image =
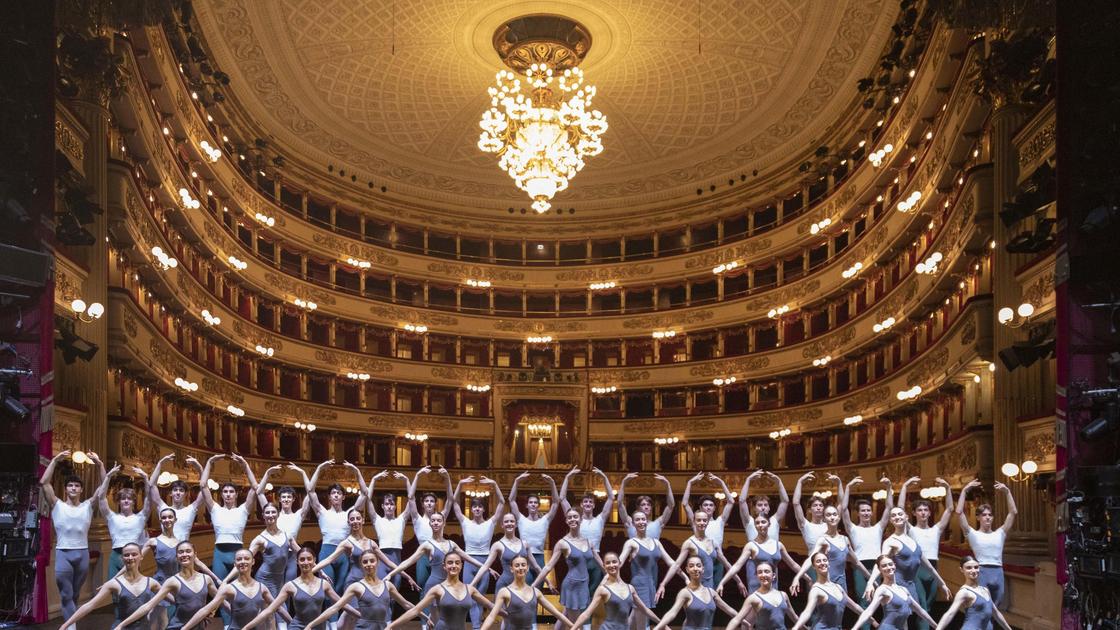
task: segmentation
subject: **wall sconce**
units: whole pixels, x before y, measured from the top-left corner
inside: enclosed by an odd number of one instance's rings
[[[105,310],[104,306],[100,302],[95,302],[88,304],[81,299],[76,299],[71,302],[70,307],[77,319],[83,322],[88,323],[101,318]]]
[[[491,281],[485,280],[468,279],[463,282],[468,286],[480,288],[487,288],[491,287]]]
[[[832,359],[831,355],[826,355],[826,356],[813,360],[813,367],[822,367],[827,365]]]
[[[618,390],[617,386],[594,386],[590,388],[591,393],[596,394],[607,394],[614,393]]]
[[[254,216],[257,221],[269,227],[274,227],[275,223],[275,218],[266,215],[260,212],[256,212]]]
[[[549,343],[553,341],[553,337],[548,335],[542,336],[531,336],[526,338],[526,342],[532,344],[545,344]]]
[[[918,263],[915,268],[915,273],[926,275],[932,275],[938,272],[938,264],[943,260],[943,256],[939,251],[935,251],[922,262]]]
[[[425,433],[421,433],[417,434],[411,433],[405,433],[405,438],[410,441],[421,443],[427,441],[430,437]]]
[[[1004,307],[999,310],[997,314],[997,318],[1000,324],[1015,328],[1021,327],[1029,322],[1035,311],[1034,305],[1029,302],[1022,303],[1014,310],[1010,307]]]
[[[789,436],[793,432],[788,428],[784,428],[786,429],[777,430],[770,432],[769,436],[772,439],[779,441]]]
[[[716,386],[723,386],[732,384],[736,382],[737,378],[734,376],[729,376],[725,377],[720,377],[713,379],[712,383]]]
[[[300,421],[294,421],[293,426],[297,429],[308,433],[316,431],[317,426],[313,424],[304,423]]]
[[[162,471],[157,478],[156,482],[158,486],[165,487],[174,482],[179,480],[179,476],[177,474],[167,471]]]
[[[775,319],[784,314],[790,311],[789,304],[770,309],[767,314],[768,318]]]
[[[158,245],[151,248],[151,254],[155,257],[158,265],[161,269],[165,270],[176,268],[178,264],[177,260],[166,253]]]
[[[211,314],[208,309],[202,310],[200,315],[205,323],[210,326],[214,326],[221,323],[221,319],[218,317]]]
[[[896,207],[899,212],[908,213],[915,208],[922,198],[922,194],[920,191],[916,190],[910,193],[907,198],[899,202]]]
[[[880,501],[887,499],[887,491],[884,489],[880,489],[872,492],[872,499]]]
[[[220,488],[220,484],[215,480],[211,478],[207,480],[207,485],[208,489],[212,491],[216,491]]]
[[[211,146],[207,140],[200,141],[200,147],[207,157],[210,162],[213,163],[219,160],[222,154],[219,148]]]
[[[880,167],[883,161],[887,155],[893,152],[894,148],[892,144],[887,143],[880,149],[871,153],[868,157],[873,166],[877,168]]]
[[[353,258],[354,257],[348,257],[346,260],[346,264],[356,268],[363,269],[368,269],[372,266],[370,262]]]
[[[730,261],[732,262],[722,263],[712,268],[712,273],[716,275],[729,271],[733,270],[739,266],[739,261]]]
[[[426,325],[414,324],[403,324],[402,327],[405,331],[421,334],[428,332],[428,327]]]
[[[666,446],[678,444],[681,438],[674,436],[672,437],[658,437],[653,440],[656,445],[661,446]]]
[[[471,498],[488,498],[492,493],[488,490],[471,490],[469,489],[465,491],[466,495]]]
[[[896,395],[897,399],[901,401],[910,400],[919,397],[923,391],[920,385],[914,385],[914,386],[906,390],[899,391]]]
[[[545,423],[531,423],[525,426],[530,437],[538,439],[552,437],[553,425]]]
[[[181,204],[184,208],[191,209],[199,209],[201,205],[200,201],[192,197],[188,189],[184,187],[179,189],[178,193],[180,197]]]
[[[345,375],[348,379],[358,381],[367,381],[370,379],[370,375],[367,373],[361,373],[349,372]]]
[[[259,354],[266,357],[272,357],[274,354],[274,349],[271,347],[266,347],[259,344],[255,346],[255,351]]]
[[[313,311],[317,309],[317,305],[314,301],[310,301],[304,300],[300,298],[293,299],[293,304],[298,307],[305,310],[309,311]]]
[[[478,385],[472,384],[468,384],[465,388],[469,391],[480,393],[484,393],[491,390],[491,385],[489,384]]]
[[[665,339],[675,337],[677,333],[675,330],[657,330],[652,332],[652,337],[655,339]]]
[[[234,405],[229,404],[226,409],[229,414],[236,417],[243,417],[245,414],[244,410]]]
[[[859,414],[855,414],[857,415],[846,417],[844,418],[843,423],[846,426],[852,426],[861,423],[863,420],[863,416]]]
[[[932,500],[943,499],[946,495],[946,488],[939,486],[922,488],[919,493],[921,498]]]
[[[226,259],[232,267],[239,271],[243,271],[248,267],[247,263],[232,255],[231,255]]]
[[[897,323],[895,317],[892,316],[887,318],[881,322],[874,324],[873,328],[873,332],[880,333],[885,331]]]
[[[826,491],[815,491],[812,496],[824,500],[829,498],[834,495],[832,491],[824,490]]]
[[[189,380],[179,377],[174,380],[174,384],[182,390],[188,392],[193,392],[197,391],[199,387],[197,383],[188,381]]]
[[[849,279],[853,277],[859,273],[863,268],[863,263],[858,261],[851,266],[847,269],[842,272],[842,277],[845,279]]]
[[[615,281],[607,281],[603,282],[590,283],[588,286],[589,290],[595,291],[598,290],[606,290],[614,288],[618,285]]]
[[[1032,460],[1024,460],[1020,465],[1010,462],[1004,463],[1001,467],[1001,473],[1008,477],[1009,480],[1018,482],[1026,480],[1038,471],[1038,464]]]

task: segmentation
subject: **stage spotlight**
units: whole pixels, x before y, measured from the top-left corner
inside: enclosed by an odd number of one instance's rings
[[[0,383],[0,409],[17,421],[25,421],[30,415],[30,410],[19,400],[20,396],[17,381],[10,381],[5,383]]]
[[[70,246],[90,246],[94,244],[96,239],[89,231],[82,227],[77,217],[70,213],[59,215],[57,222],[56,229],[56,237],[62,244]]]
[[[1086,425],[1080,429],[1079,434],[1082,440],[1089,441],[1094,441],[1112,432],[1120,422],[1120,406],[1116,403],[1109,403],[1102,412]]]
[[[1038,221],[1033,231],[1022,232],[1014,237],[1007,243],[1005,250],[1009,253],[1040,253],[1053,245],[1054,239],[1051,233],[1056,223],[1056,219],[1045,218]]]
[[[1053,355],[1055,348],[1055,341],[1053,336],[1037,341],[1018,342],[1009,347],[999,351],[998,355],[1009,372],[1021,366],[1028,367],[1040,359]]]
[[[1113,205],[1101,205],[1088,212],[1079,229],[1086,235],[1092,235],[1101,231],[1111,226],[1118,211],[1117,206]]]
[[[95,356],[98,350],[98,346],[80,337],[72,331],[61,327],[58,331],[60,337],[55,339],[55,347],[62,351],[63,357],[66,364],[73,364],[76,359],[80,358],[84,361],[88,362]]]

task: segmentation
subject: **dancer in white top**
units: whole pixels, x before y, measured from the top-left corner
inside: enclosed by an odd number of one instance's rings
[[[430,517],[437,512],[441,514],[446,522],[451,509],[451,502],[446,500],[442,508],[438,508],[438,498],[433,492],[425,492],[422,496],[418,506],[416,498],[416,492],[420,476],[428,474],[432,471],[431,466],[423,466],[414,476],[408,494],[408,508],[405,516],[411,520],[414,536],[419,546],[432,539],[433,531],[430,522]],[[416,581],[422,585],[426,584],[431,573],[431,563],[428,555],[421,555],[416,565]],[[449,472],[443,467],[439,467],[438,474],[443,478],[446,488],[446,497],[450,498],[453,495]]]
[[[111,479],[122,467],[118,464],[111,469],[102,481],[103,488],[99,489],[99,509],[106,522],[110,535],[112,547],[107,575],[111,580],[123,567],[121,552],[126,543],[145,544],[148,538],[146,529],[151,501],[145,501],[143,507],[137,512],[137,492],[131,487],[120,487],[115,493],[119,511],[114,511],[109,504],[107,488]],[[146,488],[149,481],[147,474],[141,468],[133,467],[132,470],[143,479]]]
[[[702,560],[704,570],[700,582],[705,586],[714,588],[717,583],[714,579],[714,566],[719,563],[726,569],[730,569],[731,565],[724,555],[720,546],[706,534],[710,518],[708,512],[702,509],[693,514],[692,521],[694,534],[681,545],[679,555],[660,584],[655,595],[655,601],[660,601],[668,583],[680,570],[690,555],[696,555]],[[742,595],[747,596],[747,587],[737,575],[731,576],[736,582]]]
[[[215,502],[207,485],[202,485],[201,489],[214,531],[215,540],[211,570],[217,576],[226,577],[234,567],[236,552],[243,547],[243,536],[251,508],[256,502],[255,498],[257,481],[247,461],[239,454],[226,455],[221,454],[211,457],[207,464],[207,468],[211,468],[214,461],[227,457],[243,466],[249,482],[249,487],[244,502],[237,504],[238,492],[237,487],[228,481],[220,486],[221,505]],[[222,616],[225,623],[229,624],[229,612],[223,608]]]
[[[654,539],[660,539],[663,526],[671,520],[675,503],[675,498],[670,482],[665,476],[658,474],[653,474],[654,479],[664,483],[666,490],[666,505],[660,516],[655,517],[652,512],[654,506],[652,497],[648,495],[640,495],[637,499],[636,505],[637,511],[644,512],[647,518],[647,524],[646,535]],[[617,505],[619,520],[626,528],[627,534],[630,538],[636,537],[637,533],[631,515],[627,511],[625,499],[625,488],[627,483],[638,476],[638,473],[628,473],[623,479],[618,490]]]
[[[77,609],[77,601],[89,571],[88,533],[94,510],[94,506],[102,498],[96,493],[88,499],[82,500],[83,482],[75,475],[68,476],[65,481],[65,499],[61,500],[56,496],[52,483],[53,474],[59,462],[71,456],[71,451],[65,450],[56,455],[47,466],[40,480],[42,495],[51,511],[50,515],[55,534],[55,548],[54,571],[61,602],[61,612],[63,620],[69,619]],[[91,461],[98,463],[103,481],[105,468],[97,455],[91,452],[86,454]]]
[[[800,578],[813,566],[817,571],[817,564],[812,562],[813,555],[818,552],[825,554],[827,561],[828,580],[838,585],[847,595],[847,566],[849,562],[857,567],[858,571],[870,578],[871,572],[860,563],[847,536],[838,532],[841,519],[839,508],[831,505],[825,508],[824,516],[827,527],[826,531],[809,551],[809,556],[804,562],[790,586],[790,593],[795,597],[800,589]]]
[[[358,468],[350,462],[343,462],[341,465],[351,470],[355,475],[362,490],[354,504],[347,509],[343,504],[346,494],[343,487],[337,483],[332,483],[328,488],[328,505],[324,506],[320,501],[315,490],[318,479],[325,469],[335,464],[335,460],[328,459],[317,467],[310,479],[304,475],[306,491],[312,511],[317,516],[322,538],[318,558],[319,562],[331,556],[340,543],[344,541],[351,532],[347,517],[349,509],[362,510],[366,499],[366,486],[364,478]],[[341,589],[349,570],[349,555],[341,554],[323,571],[333,584]]]
[[[704,535],[711,540],[722,551],[726,523],[728,522],[734,502],[732,493],[723,479],[711,473],[699,472],[688,481],[682,499],[688,521],[692,523],[694,514],[689,500],[691,495],[692,484],[706,477],[710,481],[714,481],[720,485],[725,497],[723,508],[717,516],[716,511],[716,498],[711,495],[703,495],[700,499],[699,504],[700,510],[707,513],[709,517]],[[711,587],[722,580],[725,567],[722,563],[714,563],[712,579],[715,583],[706,583],[705,585]],[[742,585],[741,578],[737,583]]]
[[[841,501],[840,513],[857,559],[869,571],[873,571],[878,557],[880,555],[885,529],[888,523],[893,505],[893,490],[891,481],[885,477],[880,480],[886,493],[886,501],[880,520],[873,522],[874,506],[871,500],[861,499],[856,501],[858,523],[852,522],[848,508],[853,486],[863,483],[863,479],[856,475],[846,486]],[[859,597],[866,589],[867,576],[858,570],[854,575],[855,594]]]
[[[658,583],[658,560],[662,561],[668,566],[673,566],[674,558],[667,553],[661,541],[648,535],[648,520],[646,512],[639,510],[633,515],[632,520],[636,535],[630,538],[624,543],[619,560],[622,565],[631,557],[631,583],[636,595],[651,610],[655,605],[655,596]],[[632,617],[630,627],[634,630],[648,627],[648,621],[639,610]],[[681,573],[682,578],[688,581],[688,573]]]
[[[1010,487],[998,482],[994,483],[994,489],[1005,494],[1008,506],[1008,511],[1003,524],[998,528],[993,528],[994,510],[990,504],[981,504],[976,511],[978,522],[978,528],[972,528],[963,512],[967,495],[971,489],[981,487],[979,479],[975,479],[962,488],[956,510],[959,521],[975,557],[980,565],[979,584],[989,590],[992,600],[1001,610],[1005,607],[1006,588],[1003,567],[1003,549],[1006,538],[1013,526],[1018,511]]]
[[[817,541],[827,530],[827,525],[823,519],[825,505],[823,499],[814,496],[809,499],[809,516],[807,517],[801,504],[802,486],[805,481],[815,479],[815,474],[811,471],[801,476],[797,482],[792,499],[796,521],[801,532],[807,550],[811,550],[815,545]],[[842,494],[842,486],[839,482],[838,494]]]
[[[169,485],[170,503],[165,503],[160,494],[158,485],[162,467],[166,461],[175,459],[174,453],[163,456],[157,463],[149,478],[149,498],[157,514],[165,508],[169,507],[176,512],[175,537],[179,542],[189,540],[191,532],[199,507],[204,503],[204,496],[201,490],[193,501],[189,501],[190,490],[186,482],[179,480],[174,481]],[[211,469],[210,460],[205,467],[194,457],[187,457],[184,462],[198,469],[200,475],[199,480],[200,487],[206,487],[209,480]]]
[[[367,489],[367,509],[382,551],[394,564],[399,564],[403,547],[403,533],[410,511],[407,507],[403,514],[397,514],[397,497],[391,493],[383,493],[379,502],[375,500],[375,488],[377,480],[386,477],[403,480],[406,488],[406,495],[411,494],[409,478],[401,472],[384,470],[372,476]],[[380,561],[377,565],[378,578],[383,578],[392,570]],[[400,576],[395,576],[393,582],[394,588],[399,589]],[[376,511],[379,503],[382,509],[381,515]]]
[[[489,556],[495,528],[498,519],[505,509],[505,498],[497,482],[487,477],[482,477],[480,482],[492,486],[498,501],[495,511],[488,518],[486,514],[487,506],[486,500],[478,497],[471,498],[469,510],[470,516],[465,515],[461,508],[459,497],[463,484],[474,483],[475,477],[469,476],[460,480],[456,486],[451,503],[461,526],[466,554],[480,563],[485,563]],[[485,593],[489,585],[490,575],[486,570],[477,585],[474,579],[478,567],[470,563],[464,563],[463,572],[463,581],[476,586],[480,592]],[[472,627],[476,630],[480,627],[483,620],[480,606],[476,603],[472,603],[470,615]]]
[[[952,489],[948,482],[938,477],[935,482],[945,490],[945,506],[939,519],[933,520],[933,504],[924,498],[915,502],[912,512],[914,519],[909,533],[922,549],[923,555],[936,570],[938,563],[940,543],[954,511]],[[920,602],[923,608],[930,610],[937,597],[936,582],[932,575],[923,566],[918,575],[918,590]],[[909,479],[904,483],[900,493],[899,503],[905,511],[908,485],[920,482],[920,478],[915,476]],[[919,626],[919,630],[927,630],[923,621]]]
[[[790,500],[781,478],[774,473],[760,469],[747,476],[738,498],[740,515],[743,521],[748,541],[754,540],[758,537],[758,533],[755,529],[755,517],[761,515],[767,516],[769,524],[768,538],[776,541],[780,540],[780,526],[785,517]],[[776,510],[771,513],[771,505],[770,498],[764,494],[750,495],[751,482],[762,477],[767,477],[773,480],[778,490],[780,502]],[[753,567],[748,567],[748,577],[754,577]],[[750,513],[750,507],[754,507],[754,513]]]
[[[607,475],[597,468],[593,468],[592,473],[600,476],[605,487],[606,496],[601,510],[596,516],[595,511],[596,496],[588,490],[581,498],[579,509],[581,519],[580,533],[590,544],[595,554],[599,553],[606,520],[609,516],[614,504],[614,491]],[[599,560],[590,557],[587,562],[589,597],[594,593],[603,577],[602,569]],[[572,507],[567,498],[567,488],[572,476],[580,472],[579,468],[573,468],[565,477],[560,491],[561,507],[566,514]]]
[[[546,474],[540,474],[551,487],[551,498],[549,510],[544,515],[539,512],[540,500],[537,495],[529,495],[526,500],[526,514],[522,514],[517,503],[517,493],[520,482],[532,474],[526,471],[520,474],[513,482],[508,501],[511,513],[516,517],[521,540],[527,545],[534,558],[536,566],[541,566],[545,564],[543,551],[546,543],[548,528],[559,507],[558,491],[554,480]],[[531,574],[531,581],[535,581],[536,574]]]
[[[297,492],[292,486],[282,486],[276,491],[278,512],[276,520],[276,527],[285,534],[292,543],[288,551],[282,584],[295,578],[298,573],[296,562],[296,555],[299,549],[299,534],[310,508],[310,494],[306,493],[297,508]],[[282,470],[286,466],[276,465],[266,470],[257,487],[257,496],[262,513],[269,504],[267,487],[270,476],[276,471]],[[306,479],[302,469],[289,461],[286,467],[299,472]]]
[[[744,567],[748,579],[747,586],[748,592],[752,593],[760,587],[756,571],[758,563],[769,563],[777,572],[778,562],[783,562],[793,570],[797,571],[801,568],[790,555],[784,545],[778,540],[769,538],[770,529],[768,516],[761,514],[754,518],[754,529],[757,533],[755,539],[747,542],[736,562],[732,565],[731,569],[718,584],[716,590],[722,595],[724,585]],[[772,586],[778,587],[778,578],[776,572],[773,576]]]

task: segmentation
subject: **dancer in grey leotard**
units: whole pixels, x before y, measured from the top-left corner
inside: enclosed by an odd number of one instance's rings
[[[847,594],[847,564],[850,560],[857,570],[869,579],[870,573],[860,562],[849,539],[838,530],[841,519],[840,510],[835,506],[827,506],[824,510],[824,521],[827,529],[814,543],[809,555],[813,557],[817,551],[826,554],[828,562],[825,567],[829,580],[840,586],[843,591]],[[800,587],[797,583],[808,570],[811,565],[810,558],[807,558],[796,575],[792,587]],[[903,572],[900,565],[899,571],[900,579]],[[917,570],[915,565],[915,576]]]
[[[660,622],[659,617],[635,595],[634,588],[622,580],[619,574],[621,563],[619,555],[614,552],[606,552],[602,557],[606,577],[600,584],[586,609],[572,622],[572,628],[578,628],[589,621],[599,606],[604,606],[606,617],[600,626],[600,630],[628,630],[631,612],[636,609],[655,622]]]
[[[179,587],[175,594],[175,604],[172,608],[167,630],[181,629],[191,618],[196,613],[203,608],[209,599],[209,591],[214,585],[207,575],[201,576],[202,585],[196,590],[190,586],[183,576],[183,570],[179,574],[170,579],[179,581]]]
[[[141,574],[138,568],[141,555],[140,546],[135,543],[128,543],[121,548],[122,570],[120,574],[106,582],[88,602],[78,609],[74,613],[61,627],[69,629],[93,611],[115,600],[116,623],[120,630],[148,630],[147,620],[142,617],[131,618],[136,611],[144,607],[153,597],[153,593],[159,589],[159,583]],[[128,624],[120,623],[130,619]]]
[[[542,573],[537,576],[533,584],[534,589],[548,577],[555,565],[562,559],[566,560],[567,572],[561,586],[560,602],[569,617],[577,616],[588,605],[590,598],[588,565],[590,561],[596,563],[590,541],[580,535],[581,521],[581,512],[574,508],[570,508],[565,511],[564,517],[569,529],[568,534],[554,545],[551,558],[545,566]]]
[[[466,553],[456,550],[450,550],[443,556],[442,569],[447,578],[440,583],[434,585],[416,605],[388,625],[386,630],[393,630],[419,615],[424,608],[435,605],[439,618],[435,625],[435,630],[462,630],[470,611],[472,601],[476,602],[488,610],[494,606],[476,588],[460,581],[464,561],[470,560]],[[442,529],[442,518],[438,512],[430,517],[434,532],[438,532],[437,526]]]
[[[868,622],[878,607],[884,607],[884,614],[879,626],[881,630],[907,630],[907,621],[913,612],[932,625],[937,624],[920,605],[919,601],[901,584],[896,583],[896,564],[892,556],[884,554],[877,559],[876,570],[882,577],[883,582],[875,591],[869,604],[852,627],[857,628]],[[901,511],[899,507],[893,510]]]
[[[503,625],[503,630],[531,630],[536,623],[536,612],[538,603],[557,618],[559,623],[570,625],[570,620],[537,589],[526,583],[526,577],[528,573],[529,561],[524,557],[517,557],[512,562],[511,570],[514,576],[513,582],[496,593],[494,607],[482,624],[479,630],[489,630],[499,622],[499,616],[504,612],[506,616]]]
[[[993,620],[1006,630],[1011,630],[1010,626],[994,602],[994,597],[990,590],[979,584],[982,568],[981,563],[971,556],[966,556],[961,561],[961,569],[966,582],[957,593],[950,607],[937,625],[937,630],[945,630],[960,610],[964,610],[963,630],[991,630]]]
[[[815,551],[810,558],[817,580],[808,591],[806,605],[793,629],[798,630],[807,626],[812,619],[812,630],[840,630],[846,606],[858,615],[864,611],[839,585],[832,581],[828,573],[830,558],[825,551]]]
[[[358,619],[353,630],[383,630],[390,621],[392,601],[396,601],[403,609],[412,609],[412,604],[403,598],[392,582],[381,578],[380,564],[383,554],[380,550],[368,549],[361,554],[355,563],[364,574],[361,579],[347,587],[337,602],[325,610],[318,617],[311,621],[310,626],[314,627],[330,618],[350,602],[357,607]]]
[[[766,563],[775,568],[783,561],[796,571],[800,569],[799,565],[795,562],[781,542],[771,537],[770,533],[772,529],[769,516],[765,514],[760,514],[754,518],[753,524],[756,534],[755,539],[748,542],[744,547],[739,557],[717,586],[717,592],[722,594],[724,586],[734,576],[738,576],[741,568],[746,567],[747,587],[748,594],[753,592],[759,588],[759,581],[757,575],[757,564]],[[777,573],[773,577],[772,588],[780,588]]]
[[[686,563],[685,572],[688,577],[688,586],[678,592],[672,607],[662,618],[654,630],[664,630],[683,610],[685,617],[684,630],[711,630],[713,617],[717,607],[733,617],[738,612],[726,604],[714,589],[702,585],[703,562],[698,556],[691,556]]]
[[[527,545],[516,536],[517,528],[517,518],[511,513],[506,513],[502,518],[500,523],[504,533],[503,537],[491,545],[489,554],[469,584],[476,587],[495,561],[499,562],[502,568],[502,573],[497,579],[495,587],[495,594],[513,582],[513,573],[510,566],[516,557],[525,557],[536,574],[541,573],[541,567],[537,565]]]
[[[240,629],[249,630],[269,620],[286,601],[291,601],[291,620],[288,626],[289,630],[322,630],[326,627],[316,619],[323,610],[323,603],[329,598],[333,603],[341,598],[326,581],[314,574],[313,570],[316,564],[316,551],[304,546],[297,554],[297,565],[299,573],[296,579],[288,582],[281,588],[279,593],[265,609]],[[361,615],[353,606],[346,605],[339,608],[357,617]]]
[[[153,598],[121,622],[120,627],[124,628],[148,615],[164,598],[173,597],[175,604],[170,610],[167,630],[177,630],[182,628],[193,615],[205,606],[207,601],[217,592],[217,587],[213,579],[208,575],[200,573],[196,568],[196,558],[193,546],[189,541],[181,541],[176,547],[176,554],[179,564],[179,570],[177,574],[167,579]]]
[[[769,562],[760,561],[756,563],[756,574],[760,587],[748,596],[739,612],[732,618],[726,627],[735,628],[745,621],[751,623],[756,630],[786,630],[786,619],[796,620],[787,595],[773,587],[776,570]]]
[[[724,567],[726,573],[731,573],[732,577],[744,592],[746,587],[739,576],[730,571],[733,567],[725,558],[719,545],[712,539],[707,537],[706,533],[709,520],[709,514],[703,509],[694,513],[692,521],[694,534],[683,543],[679,554],[670,570],[661,581],[655,599],[660,599],[668,583],[682,566],[690,555],[695,555],[702,561],[704,569],[701,582],[706,587],[715,587],[715,577],[713,569],[717,562]]]
[[[256,580],[252,574],[254,559],[253,553],[247,549],[241,549],[234,553],[234,569],[237,577],[233,582],[222,585],[210,602],[196,612],[183,626],[183,630],[203,627],[211,616],[224,603],[228,602],[229,608],[230,623],[226,630],[241,630],[260,614],[273,601],[272,596],[263,583]],[[291,620],[286,611],[282,611],[281,616],[286,620]]]

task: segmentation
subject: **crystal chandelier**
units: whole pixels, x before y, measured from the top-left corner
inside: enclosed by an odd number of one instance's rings
[[[591,106],[597,89],[583,84],[583,73],[577,66],[590,46],[590,37],[580,24],[555,16],[528,16],[503,25],[495,35],[494,44],[503,60],[513,71],[503,69],[497,73],[495,86],[490,88],[491,106],[483,115],[479,124],[482,130],[477,146],[484,152],[499,154],[499,164],[533,200],[532,207],[538,213],[547,212],[554,194],[568,187],[569,182],[585,165],[584,158],[602,153],[601,136],[609,127],[602,113]]]

